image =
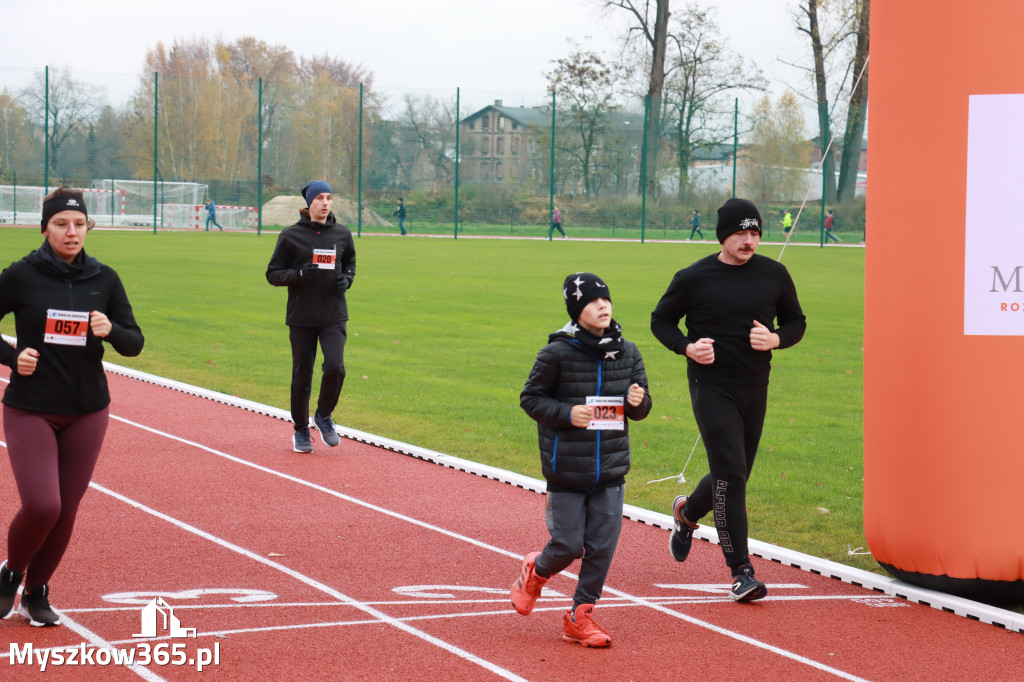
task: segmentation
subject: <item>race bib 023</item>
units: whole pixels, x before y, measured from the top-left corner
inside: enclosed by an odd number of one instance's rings
[[[591,430],[624,430],[624,399],[621,395],[616,397],[606,396],[588,396],[585,403],[593,408],[593,416],[587,428]]]

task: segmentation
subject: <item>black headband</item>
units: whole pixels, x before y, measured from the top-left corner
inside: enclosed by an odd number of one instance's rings
[[[88,217],[87,209],[84,203],[83,198],[74,196],[58,196],[46,200],[43,204],[41,227],[41,231],[44,231],[49,221],[54,215],[63,211],[76,211],[82,213]]]

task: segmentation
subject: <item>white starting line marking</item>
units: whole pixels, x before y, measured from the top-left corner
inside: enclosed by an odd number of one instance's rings
[[[312,578],[279,563],[161,512],[93,482],[89,486],[133,507],[229,550],[269,567],[275,569],[340,601],[366,613],[378,621],[390,625],[482,667],[506,679],[526,682],[525,679],[501,667],[390,616]]]

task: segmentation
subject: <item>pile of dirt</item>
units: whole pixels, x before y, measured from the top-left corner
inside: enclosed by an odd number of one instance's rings
[[[299,220],[299,209],[306,208],[306,204],[302,197],[282,195],[275,198],[264,204],[262,211],[262,222],[264,227],[288,227]],[[357,226],[358,207],[356,202],[341,197],[335,196],[332,211],[337,221],[350,227]],[[365,226],[391,226],[392,224],[370,209],[363,207],[362,224]]]

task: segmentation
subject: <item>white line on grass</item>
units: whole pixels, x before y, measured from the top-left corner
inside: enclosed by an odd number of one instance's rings
[[[518,560],[522,559],[521,555],[486,543],[353,497],[312,482],[254,463],[187,439],[114,415],[110,415],[114,419],[152,433],[205,451],[233,462],[270,474],[343,500],[472,545]],[[702,627],[723,635],[849,680],[861,680],[858,677],[772,645],[667,608],[646,599],[606,586],[604,590],[638,604]],[[259,561],[286,571],[291,570],[256,554],[237,548]],[[561,575],[578,581],[578,575],[564,570]],[[206,537],[205,531],[194,530]],[[175,520],[171,523],[187,525]],[[153,510],[153,514],[163,515]]]

